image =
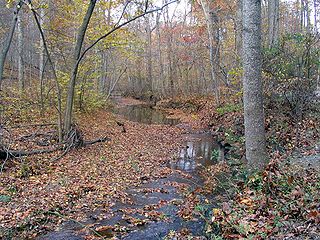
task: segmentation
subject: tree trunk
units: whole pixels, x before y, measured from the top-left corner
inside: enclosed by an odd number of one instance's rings
[[[318,33],[318,10],[319,12],[318,6],[319,2],[317,3],[318,0],[314,0],[313,2],[314,14],[314,30],[315,34]]]
[[[56,71],[49,52],[46,42],[45,36],[43,31],[41,27],[40,20],[39,22],[38,16],[32,5],[31,0],[28,0],[30,10],[32,11],[33,15],[34,18],[42,40],[44,49],[49,63],[52,69],[53,76],[55,81],[57,93],[57,102],[58,120],[57,118],[58,124],[58,130],[59,142],[62,142],[62,115],[61,96],[61,91],[57,76]]]
[[[215,41],[216,39],[214,31],[215,22],[214,17],[215,17],[213,12],[211,12],[210,7],[207,2],[207,0],[201,0],[201,4],[204,15],[206,20],[208,37],[209,41],[209,45],[210,63],[211,68],[210,70],[213,87],[215,94],[216,103],[219,104],[220,98],[219,90],[219,86],[216,71],[216,64],[215,60],[217,57],[217,50],[215,47]]]
[[[309,0],[306,0],[305,3],[305,8],[306,24],[307,32],[310,33],[312,32],[312,28],[311,23],[310,15]]]
[[[266,165],[267,161],[266,142],[265,138],[264,117],[263,105],[262,84],[261,67],[262,63],[261,44],[261,0],[244,0],[243,25],[244,23],[243,42],[243,68],[244,72],[243,79],[243,86],[244,94],[243,98],[244,102],[244,114],[245,134],[246,156],[250,170],[261,170]]]
[[[23,38],[23,25],[21,13],[18,15],[17,24],[18,46],[18,81],[19,89],[20,91],[24,91],[25,86],[24,77],[24,66],[23,57],[24,53],[23,44],[24,39]]]
[[[164,97],[166,91],[165,90],[164,72],[163,62],[162,60],[161,43],[160,23],[160,13],[157,13],[156,24],[156,30],[158,42],[157,47],[158,54],[159,68],[159,77],[158,81],[162,82],[161,83],[161,92]]]
[[[40,33],[39,48],[39,71],[40,89],[40,102],[41,114],[45,113],[44,112],[44,72],[45,68],[44,59],[44,46],[42,38]],[[44,8],[40,8],[39,18],[39,22],[40,26],[43,26],[44,18]]]
[[[235,42],[236,52],[239,57],[243,56],[242,55],[242,37],[243,25],[242,21],[243,17],[243,0],[238,0],[237,3],[237,8],[236,25],[236,32],[235,36],[236,38]]]
[[[301,0],[300,13],[300,28],[301,32],[303,32],[305,24],[304,10],[305,6],[304,4],[304,0]]]
[[[66,133],[70,130],[72,121],[72,115],[74,96],[76,80],[79,66],[79,60],[82,46],[87,28],[91,18],[94,9],[96,4],[97,0],[90,0],[90,4],[89,5],[81,26],[78,33],[75,47],[73,57],[73,66],[70,79],[69,84],[67,99],[65,115],[64,130]]]
[[[153,91],[153,87],[152,70],[152,48],[151,44],[152,38],[152,32],[150,24],[149,16],[146,16],[145,18],[146,26],[147,42],[146,46],[147,54],[146,58],[147,62],[147,66],[146,70],[147,72],[148,90]]]
[[[277,44],[278,43],[279,35],[279,16],[280,18],[279,11],[279,0],[268,0],[268,47],[271,48]]]
[[[170,21],[169,13],[168,9],[166,9],[164,15],[164,20],[167,32],[166,33],[166,45],[168,64],[168,84],[170,91],[171,96],[174,96],[175,92],[175,87],[174,80],[175,76],[173,66],[173,60],[172,51],[173,53],[172,44],[172,40],[173,36],[172,29],[172,25]]]
[[[18,18],[18,14],[20,10],[22,5],[22,1],[19,1],[16,5],[13,12],[13,19],[12,21],[10,30],[6,39],[4,43],[3,44],[3,48],[1,52],[0,59],[0,91],[2,88],[2,82],[4,70],[4,66],[7,55],[10,48],[11,43],[13,38],[14,33]]]
[[[39,45],[40,45],[39,50],[39,76],[40,82],[42,85],[43,76],[44,60],[44,51],[43,42],[40,34],[40,38]],[[40,8],[39,17],[39,22],[41,26],[43,26],[44,18],[44,9],[42,8]]]

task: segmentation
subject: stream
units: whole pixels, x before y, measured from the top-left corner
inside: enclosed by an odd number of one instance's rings
[[[198,216],[191,219],[184,219],[178,215],[179,211],[183,210],[183,204],[184,196],[177,190],[180,184],[187,186],[189,192],[196,192],[195,190],[203,185],[203,181],[200,176],[198,170],[205,166],[216,164],[211,158],[212,151],[219,148],[210,133],[202,132],[204,133],[192,133],[184,134],[185,145],[178,151],[176,160],[167,164],[169,168],[180,170],[176,173],[172,174],[165,178],[161,178],[151,182],[146,182],[139,186],[127,190],[128,196],[133,204],[124,204],[120,202],[116,203],[112,208],[112,217],[108,219],[97,222],[94,217],[94,213],[85,225],[93,224],[97,227],[110,226],[116,227],[118,231],[107,229],[99,233],[107,238],[116,237],[119,239],[136,240],[151,240],[162,239],[173,231],[187,231],[195,236],[204,236],[205,221]],[[179,119],[170,119],[161,111],[153,109],[146,105],[131,105],[122,107],[115,109],[116,113],[131,121],[147,124],[158,124],[175,125],[179,124]],[[71,221],[66,221],[58,232],[50,233],[38,239],[58,240],[56,239],[76,240],[85,239],[84,236],[78,236],[75,232],[82,229],[80,225]],[[156,210],[159,215],[154,221],[150,221],[150,216],[145,216],[145,208],[152,206],[157,206]],[[199,204],[208,205],[208,196],[197,194],[199,200]]]

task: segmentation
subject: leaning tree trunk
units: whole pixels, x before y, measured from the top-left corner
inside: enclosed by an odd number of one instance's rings
[[[45,36],[41,26],[40,20],[38,19],[38,15],[34,9],[32,5],[32,4],[31,0],[28,0],[28,4],[30,9],[31,10],[38,29],[39,30],[41,39],[43,43],[43,47],[49,63],[52,69],[53,76],[55,81],[57,92],[57,101],[58,121],[58,130],[59,142],[62,142],[62,115],[61,96],[61,91],[60,86],[54,65],[49,52],[46,42]]]
[[[80,62],[79,60],[81,52],[81,50],[85,35],[89,23],[94,9],[96,4],[97,0],[91,0],[81,26],[78,33],[75,47],[73,57],[73,66],[70,79],[69,84],[67,99],[65,116],[64,129],[65,133],[66,133],[70,130],[72,121],[72,114],[74,97],[75,91],[75,87],[78,70]]]
[[[262,84],[261,67],[262,63],[261,44],[261,0],[244,0],[243,11],[244,24],[243,39],[243,71],[244,69],[243,82],[244,115],[245,133],[246,157],[248,164],[250,170],[261,170],[265,165],[267,161],[266,142],[265,138],[264,117],[263,105]]]
[[[12,21],[10,30],[6,39],[3,45],[3,48],[0,54],[0,91],[2,88],[2,82],[4,70],[4,66],[7,55],[12,41],[15,29],[18,19],[18,14],[22,6],[22,1],[19,1],[15,7],[14,10],[13,20]]]

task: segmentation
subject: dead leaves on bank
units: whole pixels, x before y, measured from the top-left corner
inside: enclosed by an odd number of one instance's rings
[[[221,235],[227,239],[242,239],[247,238],[260,239],[264,239],[273,237],[281,239],[285,237],[309,236],[313,234],[319,237],[320,231],[319,225],[320,221],[320,207],[319,202],[320,190],[319,186],[320,178],[320,174],[317,170],[312,171],[304,169],[295,169],[294,171],[282,164],[278,161],[272,161],[263,173],[255,175],[255,179],[249,180],[237,195],[236,200],[231,200],[222,204],[221,208],[213,209],[211,224],[208,229],[209,233]],[[259,181],[259,185],[257,185],[255,181]]]

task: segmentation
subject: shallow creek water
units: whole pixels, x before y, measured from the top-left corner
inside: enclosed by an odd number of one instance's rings
[[[111,210],[110,217],[99,221],[94,217],[95,213],[91,213],[88,217],[88,221],[81,223],[85,225],[94,225],[96,228],[100,226],[114,226],[126,229],[125,233],[109,231],[101,233],[107,237],[118,237],[118,239],[139,240],[141,239],[146,240],[162,239],[172,231],[178,231],[182,229],[187,229],[194,235],[203,236],[205,223],[201,218],[197,217],[190,220],[186,220],[178,216],[178,212],[183,210],[183,204],[173,204],[175,203],[183,203],[184,197],[178,190],[179,184],[187,184],[190,193],[204,184],[198,172],[201,167],[211,165],[215,163],[211,158],[212,151],[219,148],[210,133],[196,133],[184,134],[185,142],[184,146],[177,153],[177,158],[174,162],[169,162],[166,167],[180,170],[180,173],[188,173],[190,178],[183,174],[175,173],[167,177],[150,182],[146,181],[139,186],[126,190],[132,204],[117,202]],[[168,119],[164,113],[153,109],[145,105],[134,105],[130,106],[126,106],[116,109],[116,113],[124,117],[129,120],[147,124],[163,124],[174,125],[179,124],[179,120],[175,119]],[[82,228],[78,224],[71,221],[67,221],[60,227],[59,231],[48,234],[38,239],[60,239],[77,240],[86,237],[78,232]],[[148,218],[143,214],[141,214],[146,207],[159,204],[159,202],[168,202],[156,210],[163,216],[163,219],[148,222],[139,226],[132,224],[128,218],[134,218],[142,221]],[[207,196],[198,195],[201,204],[207,201]]]

